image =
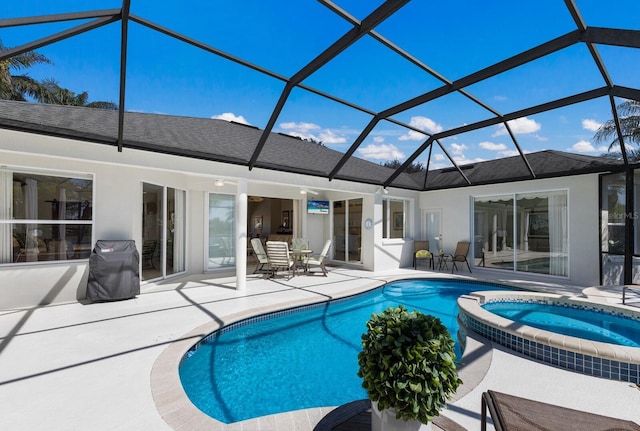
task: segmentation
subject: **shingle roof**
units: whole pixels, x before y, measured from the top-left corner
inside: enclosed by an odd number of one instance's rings
[[[124,114],[123,147],[248,166],[249,160],[262,133],[258,128],[222,120],[129,112]],[[0,128],[5,128],[87,141],[116,146],[118,134],[118,112],[106,110],[69,106],[38,104],[0,100]],[[315,176],[326,177],[344,154],[316,143],[277,133],[270,133],[256,167]],[[622,163],[608,158],[586,156],[556,151],[544,151],[526,155],[537,179],[619,169]],[[462,171],[472,185],[533,179],[522,158],[516,156],[463,166]],[[435,190],[469,185],[457,169],[450,168],[427,172],[425,185],[425,172],[399,175],[391,184],[395,187],[416,190]],[[382,185],[395,170],[351,156],[335,179]]]
[[[123,144],[124,148],[132,148],[235,164],[247,165],[262,131],[254,127],[222,120],[129,112],[124,114]],[[0,100],[0,127],[83,140],[117,146],[118,123],[118,112],[106,110],[69,106],[38,104]],[[341,153],[316,143],[277,133],[271,133],[255,167],[325,177],[342,157]],[[357,158],[351,158],[336,178],[358,182],[380,184],[393,173],[392,169]],[[418,185],[409,175],[403,175],[395,182],[400,188],[419,189]]]

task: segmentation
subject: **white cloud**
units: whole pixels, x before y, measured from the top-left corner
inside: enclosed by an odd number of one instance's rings
[[[423,116],[415,116],[411,118],[409,125],[418,129],[423,130],[431,134],[439,133],[443,130],[442,126],[431,119]],[[409,133],[403,135],[398,138],[400,141],[415,140],[424,140],[428,137],[423,134],[412,130],[407,132]]]
[[[504,151],[500,151],[499,150],[498,155],[505,157],[508,157],[520,155],[520,153],[516,150],[506,150]],[[525,152],[526,154],[526,151]]]
[[[450,147],[453,155],[460,156],[462,156],[464,151],[469,148],[464,144],[460,144],[452,143],[454,144],[450,144]]]
[[[581,140],[569,148],[568,150],[580,153],[596,153],[596,152],[600,153],[608,151],[606,146],[599,147],[595,147],[591,142],[587,141]]]
[[[526,134],[538,132],[541,128],[541,125],[534,120],[530,119],[526,117],[522,117],[517,119],[508,121],[508,124],[514,134]],[[500,124],[497,131],[491,136],[494,137],[501,136],[507,134],[508,132],[504,124]]]
[[[358,153],[363,157],[368,159],[383,160],[400,160],[405,158],[405,156],[396,146],[391,144],[387,144],[379,145],[370,144],[366,146],[368,147],[358,149]]]
[[[479,143],[479,147],[486,150],[497,151],[502,151],[507,149],[505,148],[507,148],[505,144],[498,144],[486,141],[484,142]]]
[[[221,114],[210,117],[213,119],[218,119],[228,121],[232,121],[243,124],[250,125],[252,125],[241,115],[236,115],[232,113],[229,112]]]
[[[335,134],[332,130],[326,129],[319,134],[319,138],[318,140],[324,144],[343,144],[347,142],[346,138]]]
[[[466,156],[462,155],[458,157],[453,157],[453,159],[459,167],[464,165],[483,161],[486,159],[480,158],[467,159]]]
[[[602,124],[596,121],[597,120],[589,119],[583,119],[582,122],[582,127],[587,130],[594,132],[598,130],[601,125]]]
[[[301,122],[287,122],[279,124],[279,128],[287,134],[308,140],[312,140],[326,144],[343,144],[347,142],[346,138],[337,134],[332,129],[324,129],[315,123]]]
[[[281,123],[279,127],[284,130],[297,132],[298,133],[308,133],[313,130],[319,130],[320,126],[316,124],[303,122],[298,123],[294,122],[284,122],[286,123]]]
[[[373,141],[378,144],[384,142],[384,138],[380,136],[375,136],[374,138],[373,136]]]

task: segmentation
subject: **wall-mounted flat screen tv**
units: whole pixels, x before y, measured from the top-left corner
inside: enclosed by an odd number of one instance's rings
[[[307,203],[307,208],[308,214],[329,214],[329,201],[309,200]]]

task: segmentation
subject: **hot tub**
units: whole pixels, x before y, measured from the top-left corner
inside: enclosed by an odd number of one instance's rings
[[[630,324],[640,324],[640,311],[627,306],[595,303],[583,298],[568,298],[560,295],[534,292],[502,291],[484,291],[461,296],[458,301],[460,311],[458,317],[460,329],[458,340],[463,343],[468,332],[473,332],[518,353],[544,362],[554,366],[589,375],[640,384],[640,348],[590,340],[537,328],[499,316],[483,308],[484,304],[499,302],[524,302],[574,308],[594,312],[609,314],[629,319]]]

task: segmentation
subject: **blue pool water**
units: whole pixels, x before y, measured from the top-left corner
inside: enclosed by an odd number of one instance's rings
[[[506,318],[533,327],[565,335],[596,341],[634,347],[640,347],[640,322],[633,319],[606,313],[566,306],[521,302],[493,302],[482,305],[485,310]]]
[[[202,411],[221,422],[230,423],[256,417],[287,411],[324,406],[334,406],[367,397],[358,375],[357,353],[361,350],[361,336],[372,313],[378,313],[389,307],[403,304],[410,310],[414,309],[439,317],[455,339],[458,329],[456,318],[458,313],[457,297],[474,291],[499,289],[496,285],[440,280],[408,280],[390,284],[371,292],[343,300],[330,302],[318,307],[265,319],[224,331],[188,354],[179,369],[182,384],[190,400]],[[461,356],[456,342],[456,355]]]

